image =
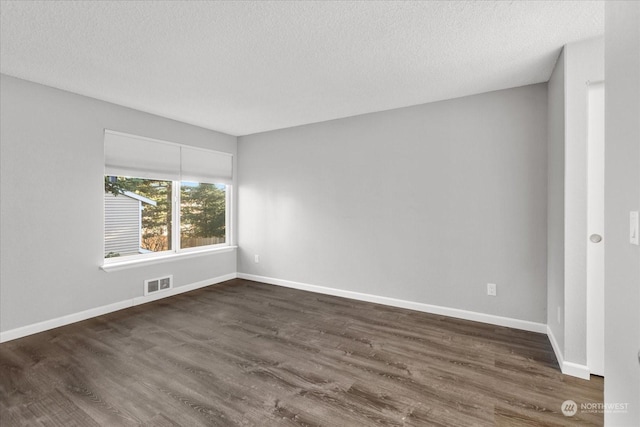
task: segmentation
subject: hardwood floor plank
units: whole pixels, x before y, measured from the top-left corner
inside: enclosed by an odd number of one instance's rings
[[[559,406],[567,399],[582,403],[603,402],[603,380],[595,376],[589,382],[561,374],[548,339],[545,335],[236,279],[225,283],[124,310],[0,345],[0,423],[3,427],[29,425],[70,426],[112,425],[187,426],[282,426],[384,426],[603,425],[602,413],[581,413],[565,418]]]
[[[31,403],[27,406],[30,412],[39,418],[41,424],[45,426],[72,427],[84,427],[99,426],[98,423],[62,394],[59,390],[55,390]]]

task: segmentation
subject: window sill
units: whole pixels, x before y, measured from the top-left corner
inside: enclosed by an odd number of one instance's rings
[[[102,271],[109,272],[116,271],[141,266],[145,266],[174,260],[191,258],[201,256],[231,252],[236,250],[238,246],[226,246],[221,248],[209,249],[198,251],[193,251],[177,253],[142,259],[128,260],[107,263],[99,267]]]

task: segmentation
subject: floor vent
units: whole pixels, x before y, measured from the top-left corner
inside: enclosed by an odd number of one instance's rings
[[[147,280],[144,281],[144,295],[146,296],[158,292],[167,290],[173,288],[173,275]]]

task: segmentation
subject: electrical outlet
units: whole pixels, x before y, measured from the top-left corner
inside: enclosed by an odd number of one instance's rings
[[[493,283],[488,283],[487,286],[487,295],[492,296],[496,296],[497,294],[497,285]]]
[[[259,263],[260,261],[260,256],[257,254],[255,254],[254,257],[254,263]]]

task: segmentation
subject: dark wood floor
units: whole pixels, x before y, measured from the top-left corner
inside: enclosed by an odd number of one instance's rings
[[[24,338],[0,345],[0,423],[3,427],[23,425],[88,426],[146,425],[151,426],[240,425],[408,426],[439,425],[455,426],[476,425],[603,425],[602,414],[579,413],[569,419],[560,412],[562,402],[569,399],[579,403],[603,401],[603,379],[595,376],[590,382],[561,375],[546,335],[538,334],[262,284],[238,279]]]

